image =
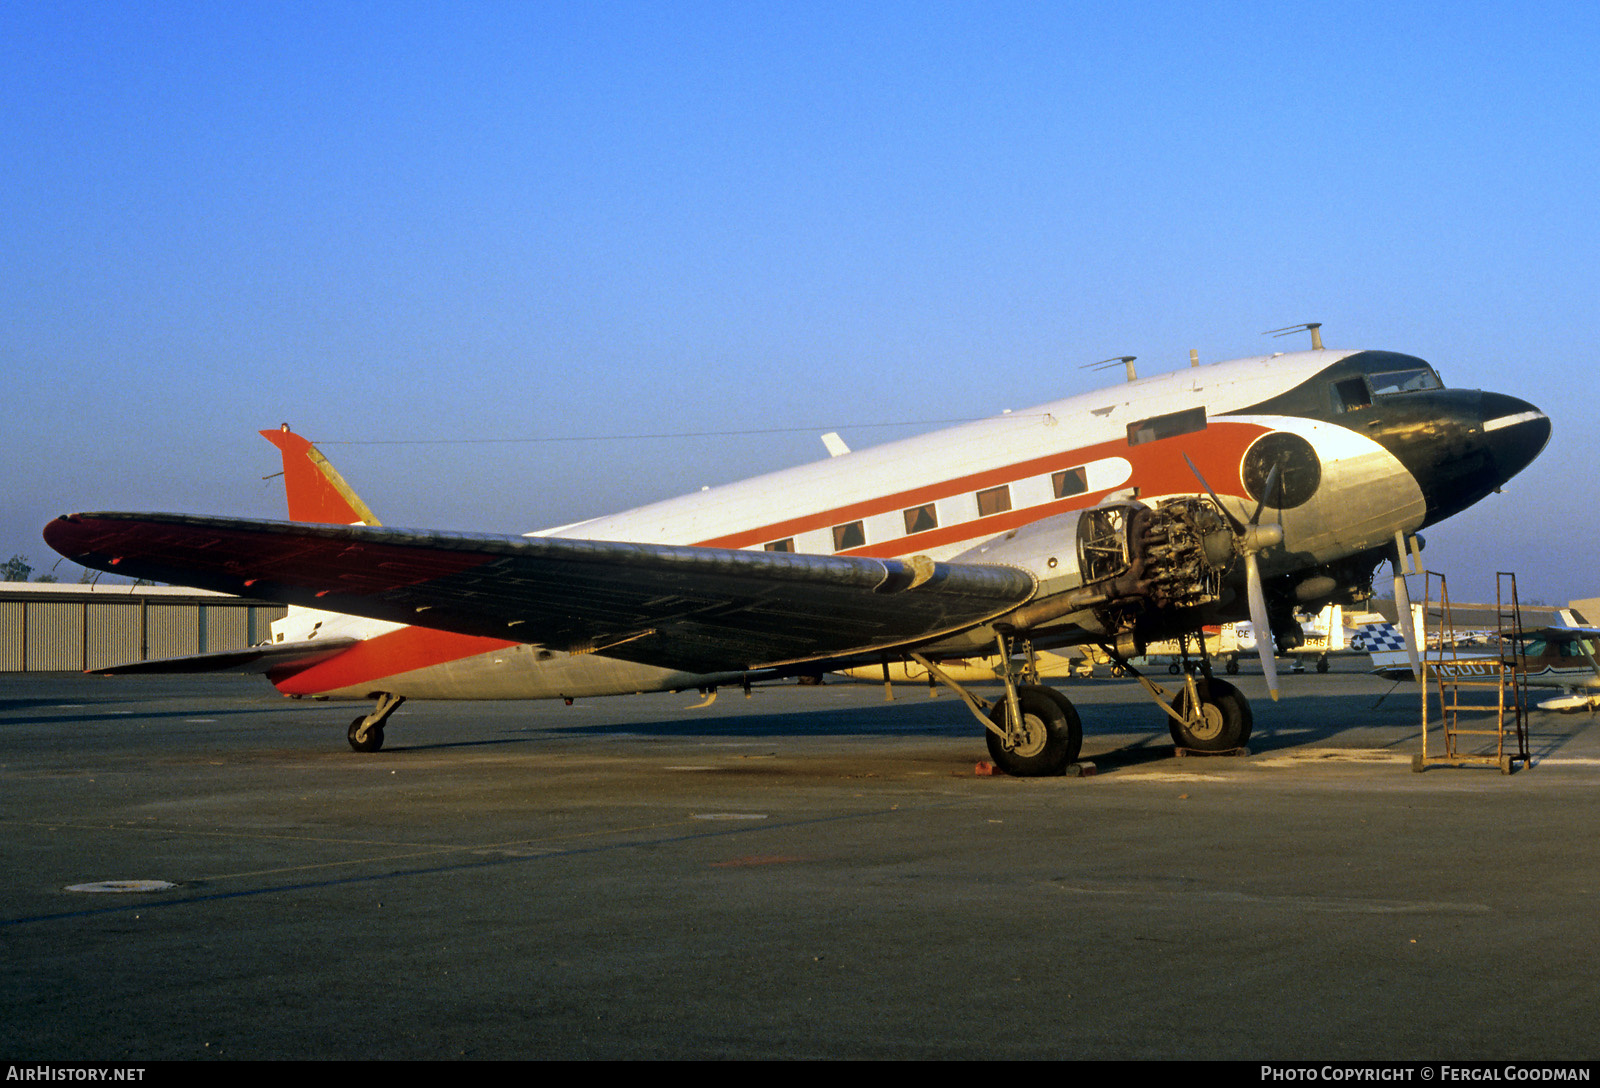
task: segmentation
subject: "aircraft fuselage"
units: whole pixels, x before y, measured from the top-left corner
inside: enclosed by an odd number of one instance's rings
[[[1411,534],[1477,502],[1531,462],[1549,438],[1549,422],[1534,406],[1501,394],[1444,388],[1431,367],[1416,358],[1384,352],[1319,350],[1243,359],[1164,374],[537,533],[542,536],[741,549],[1012,564],[1034,575],[1042,603],[1079,591],[1091,580],[1083,545],[1088,513],[1125,503],[1130,511],[1211,490],[1233,520],[1280,525],[1282,540],[1258,553],[1262,580],[1277,606],[1312,608],[1361,596],[1397,534]],[[736,680],[741,671],[705,674],[657,668],[603,653],[574,654],[522,643],[297,610],[274,635],[294,642],[318,622],[324,634],[353,633],[364,642],[339,656],[272,680],[288,694],[364,698],[379,690],[415,698],[566,698],[712,685]],[[1127,625],[1139,641],[1246,617],[1243,568],[1218,550],[1203,573],[1216,584],[1184,603],[1112,612],[1086,604],[1039,626],[1039,639],[1069,642],[1113,637],[1108,625]],[[993,630],[981,627],[920,647],[930,653],[970,654],[992,645]]]

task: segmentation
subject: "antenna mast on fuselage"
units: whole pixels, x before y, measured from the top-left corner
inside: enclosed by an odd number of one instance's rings
[[[1309,331],[1311,337],[1313,350],[1325,350],[1320,335],[1321,322],[1307,322],[1279,329],[1269,330],[1262,334],[1278,337],[1289,335],[1301,331]]]
[[[1110,368],[1115,364],[1120,363],[1124,365],[1128,382],[1136,381],[1136,372],[1133,364],[1137,356],[1120,356],[1098,361],[1094,363],[1082,364],[1079,369],[1101,370]]]

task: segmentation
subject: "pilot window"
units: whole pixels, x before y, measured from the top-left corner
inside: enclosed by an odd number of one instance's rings
[[[792,552],[795,550],[794,543],[794,539],[791,537],[775,541],[770,542],[764,545],[764,550],[771,552]]]
[[[1052,484],[1055,497],[1059,499],[1070,497],[1084,493],[1088,490],[1085,467],[1079,467],[1057,472],[1052,474]]]
[[[1360,375],[1333,383],[1333,393],[1335,401],[1340,410],[1347,412],[1356,411],[1370,406],[1372,402],[1365,380]]]
[[[1133,422],[1127,426],[1128,444],[1131,446],[1203,430],[1207,427],[1205,407],[1201,406]]]
[[[1432,369],[1427,367],[1421,367],[1402,370],[1371,374],[1369,378],[1373,394],[1379,396],[1401,393],[1442,388],[1442,383]]]
[[[1009,511],[1012,507],[1008,484],[977,492],[976,496],[978,504],[980,518]]]
[[[1390,394],[1413,394],[1420,389],[1443,389],[1446,383],[1438,380],[1438,375],[1428,366],[1415,366],[1409,370],[1391,370],[1381,374],[1371,374],[1370,379],[1373,384],[1373,397],[1386,397]]]
[[[934,504],[930,503],[904,510],[905,529],[908,535],[923,532],[937,528],[938,523]]]
[[[834,549],[837,552],[866,545],[863,522],[859,520],[833,527],[833,535]]]

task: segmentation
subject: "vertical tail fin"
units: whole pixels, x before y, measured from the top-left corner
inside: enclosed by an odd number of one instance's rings
[[[258,432],[281,451],[289,520],[297,522],[380,525],[379,520],[325,457],[311,442],[289,430],[288,423],[277,429]]]

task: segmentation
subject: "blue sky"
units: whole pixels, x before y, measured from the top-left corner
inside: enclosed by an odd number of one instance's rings
[[[0,338],[11,411],[1,436],[0,552],[51,561],[38,528],[67,509],[150,509],[280,517],[275,452],[253,432],[286,421],[319,442],[386,522],[506,533],[575,520],[821,456],[816,432],[839,427],[856,447],[919,430],[885,425],[993,414],[1105,384],[1080,363],[1135,353],[1143,373],[1285,348],[1260,331],[1320,319],[1329,347],[1389,348],[1429,358],[1452,385],[1497,389],[1538,403],[1556,422],[1551,448],[1508,490],[1429,533],[1428,564],[1449,572],[1454,596],[1492,594],[1494,569],[1519,570],[1523,595],[1554,601],[1600,593],[1589,545],[1600,486],[1589,435],[1600,414],[1589,355],[1600,285],[1599,8],[1586,4],[658,4],[16,3],[0,12]],[[501,445],[371,444],[435,439],[541,439]]]

